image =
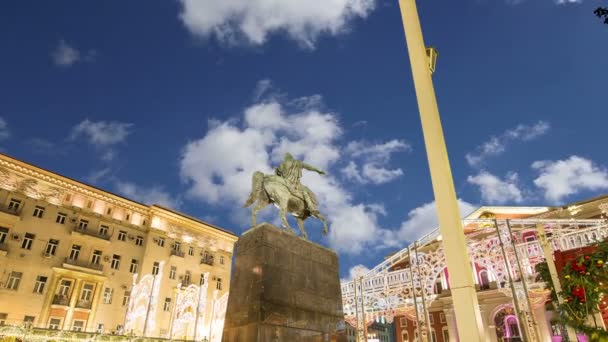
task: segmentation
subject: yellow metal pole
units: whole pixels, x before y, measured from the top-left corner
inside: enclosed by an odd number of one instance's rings
[[[485,341],[483,327],[469,257],[467,253],[465,236],[463,230],[446,147],[433,85],[431,77],[431,72],[418,16],[415,0],[399,0],[405,34],[418,104],[437,209],[439,222],[450,278],[450,285],[455,313],[459,340],[469,342],[480,342]]]

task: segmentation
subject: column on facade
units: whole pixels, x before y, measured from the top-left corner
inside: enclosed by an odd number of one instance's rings
[[[57,291],[57,286],[59,283],[61,277],[57,273],[53,273],[51,282],[44,299],[42,308],[41,312],[39,316],[40,318],[39,323],[45,325],[43,326],[48,327],[48,323],[52,304],[54,297]]]
[[[532,309],[538,328],[540,336],[540,342],[550,342],[551,340],[552,330],[549,324],[549,319],[546,315],[546,313],[544,305],[540,305],[535,307]]]
[[[95,284],[95,291],[92,300],[92,305],[87,324],[87,331],[95,331],[95,320],[98,307],[100,301],[101,295],[103,288],[103,281],[96,281]]]
[[[74,310],[79,294],[81,290],[82,283],[82,279],[78,278],[76,278],[75,284],[72,293],[69,304],[69,307],[64,320],[64,329],[71,329],[71,324],[73,316]]]
[[[455,318],[454,313],[454,309],[452,308],[448,308],[450,309],[444,309],[444,314],[446,318],[446,322],[447,324],[450,341],[448,342],[458,342],[458,337]]]
[[[490,342],[498,342],[496,333],[494,320],[492,316],[493,310],[485,306],[481,306],[480,309],[481,316],[484,329],[484,340]]]

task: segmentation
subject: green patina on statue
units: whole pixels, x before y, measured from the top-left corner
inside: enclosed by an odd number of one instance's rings
[[[287,153],[283,161],[278,168],[275,169],[275,175],[266,175],[259,171],[254,172],[252,179],[252,190],[243,207],[248,207],[255,203],[255,205],[252,210],[252,226],[256,226],[257,213],[270,204],[273,204],[279,208],[280,212],[280,217],[284,228],[291,228],[286,217],[287,211],[295,217],[303,237],[307,239],[307,235],[304,225],[304,220],[311,216],[320,220],[323,224],[323,233],[325,236],[328,232],[328,228],[325,217],[320,214],[316,197],[312,191],[301,183],[302,171],[304,169],[324,175],[324,172],[312,166],[293,158],[291,154]]]

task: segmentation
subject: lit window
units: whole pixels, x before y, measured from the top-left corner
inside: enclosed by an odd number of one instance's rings
[[[106,304],[111,304],[112,302],[113,289],[111,288],[106,288],[104,289],[103,298],[103,303]]]
[[[136,245],[139,246],[143,246],[144,238],[141,236],[137,236],[136,239]]]
[[[21,248],[24,249],[31,250],[34,238],[35,238],[35,234],[27,233],[26,233],[24,238],[22,244]]]
[[[40,206],[36,206],[33,213],[33,216],[38,218],[42,218],[44,214],[45,208]]]
[[[10,290],[18,290],[22,276],[22,272],[18,272],[12,271],[9,276],[6,288]]]
[[[47,277],[45,276],[37,276],[37,277],[34,288],[34,293],[42,294],[47,281]]]
[[[128,232],[120,230],[122,231],[119,231],[117,239],[120,241],[126,241],[126,239],[127,233]]]
[[[56,218],[56,223],[60,224],[64,224],[67,217],[67,215],[63,213],[58,213],[58,214]]]
[[[117,270],[119,269],[120,265],[120,261],[121,257],[118,255],[113,255],[112,261],[111,264],[111,268]]]

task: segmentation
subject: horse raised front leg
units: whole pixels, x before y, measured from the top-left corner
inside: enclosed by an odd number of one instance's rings
[[[301,232],[302,236],[306,239],[307,239],[307,233],[304,226],[304,220],[300,219],[302,218],[297,218],[297,223]]]

